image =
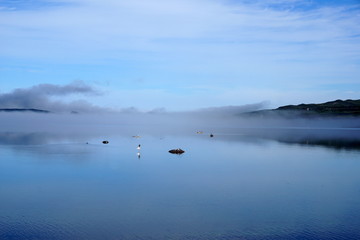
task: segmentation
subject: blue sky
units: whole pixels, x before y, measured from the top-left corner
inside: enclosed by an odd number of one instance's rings
[[[96,105],[119,109],[133,106],[143,111],[161,107],[170,110],[185,110],[215,106],[242,105],[265,101],[269,103],[269,107],[276,107],[280,105],[328,101],[338,99],[360,99],[360,1],[292,0],[247,1],[237,0],[149,0],[145,1],[99,0],[0,0],[0,94],[10,92],[17,88],[27,88],[40,84],[68,85],[75,81],[82,81],[102,93],[95,96],[72,94],[60,97],[65,102],[82,99]]]

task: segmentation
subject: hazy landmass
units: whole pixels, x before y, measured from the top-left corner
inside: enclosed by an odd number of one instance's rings
[[[360,116],[360,100],[336,100],[323,103],[315,104],[314,103],[310,104],[288,105],[279,107],[275,109],[255,111],[247,113],[247,115],[266,117],[278,116],[279,117],[339,117],[356,116]]]
[[[26,112],[43,113],[50,113],[50,111],[39,109],[31,109],[33,108],[28,109],[24,108],[26,109],[12,108],[2,108],[1,107],[0,112]]]

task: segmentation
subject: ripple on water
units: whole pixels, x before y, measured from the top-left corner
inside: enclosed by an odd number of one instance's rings
[[[19,220],[15,220],[8,217],[0,217],[0,239],[5,240],[55,240],[65,239],[69,240],[74,239],[104,239],[115,240],[119,239],[124,240],[160,240],[164,239],[169,240],[276,240],[338,240],[356,240],[360,239],[360,233],[356,227],[347,228],[348,231],[338,231],[334,230],[324,231],[317,231],[313,229],[305,229],[294,232],[294,229],[288,228],[245,229],[242,231],[232,231],[220,233],[211,232],[203,233],[172,233],[153,235],[152,236],[133,233],[123,234],[117,234],[102,232],[95,229],[89,230],[86,225],[78,226],[70,224],[64,224],[41,222],[32,222],[25,219]],[[95,233],[89,235],[89,231]]]

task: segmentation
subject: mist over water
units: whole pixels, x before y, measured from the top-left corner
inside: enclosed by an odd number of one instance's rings
[[[95,240],[136,239],[188,239],[211,240],[219,239],[234,240],[303,239],[307,240],[348,239],[358,239],[360,235],[358,230],[360,215],[359,175],[360,133],[357,118],[296,119],[248,117],[238,115],[240,108],[218,108],[184,112],[157,111],[144,113],[137,111],[89,114],[45,113],[12,113],[0,112],[1,123],[0,128],[0,206],[0,239],[35,239],[39,240],[56,239],[91,239]],[[167,151],[174,148],[182,148],[186,153],[174,156]],[[103,144],[102,140],[107,140],[110,144]]]
[[[97,127],[107,125],[126,125],[124,124],[142,125],[146,124],[151,125],[155,124],[170,126],[201,126],[232,125],[236,127],[293,127],[344,128],[360,128],[360,117],[314,117],[310,118],[300,117],[292,117],[287,118],[282,115],[273,115],[269,117],[241,115],[251,108],[239,106],[227,111],[227,107],[210,110],[211,109],[179,112],[161,111],[140,112],[134,109],[133,111],[113,112],[109,113],[99,112],[74,114],[66,113],[55,113],[43,114],[27,112],[11,112],[13,113],[0,112],[3,125],[0,129],[5,129],[17,125],[26,128],[36,128],[57,125],[61,125],[65,128],[70,125],[87,124],[102,124]]]
[[[184,135],[191,134],[197,131],[202,131],[208,134],[244,134],[256,136],[264,135],[266,137],[284,137],[289,136],[296,140],[296,136],[303,137],[307,136],[315,138],[324,138],[359,139],[358,132],[360,121],[360,117],[297,118],[269,117],[265,118],[257,116],[242,116],[239,107],[234,111],[222,111],[223,109],[182,112],[148,112],[146,113],[137,111],[129,112],[98,113],[78,114],[56,113],[12,113],[0,112],[1,123],[0,128],[0,132],[13,132],[36,133],[40,132],[61,135],[100,135],[104,136],[116,134],[121,135],[130,135],[130,136],[142,134],[159,135],[175,134]]]
[[[205,130],[209,132],[227,133],[233,131],[237,132],[233,129],[253,129],[255,133],[260,131],[254,129],[281,129],[285,128],[292,129],[300,128],[315,129],[360,128],[360,117],[316,117],[306,118],[292,112],[281,111],[281,114],[274,112],[268,115],[257,114],[253,115],[244,113],[265,109],[269,102],[261,102],[238,106],[213,107],[179,112],[166,110],[161,108],[143,112],[133,107],[123,108],[117,110],[95,106],[83,100],[65,102],[59,99],[74,95],[95,96],[103,94],[93,87],[81,81],[75,81],[65,85],[41,84],[26,88],[20,88],[8,93],[0,93],[0,110],[13,109],[34,109],[48,111],[48,114],[43,114],[28,112],[0,112],[1,125],[0,132],[47,132],[61,134],[110,134],[114,133],[121,134],[138,134],[143,133],[156,134],[173,133],[182,134],[193,131]]]

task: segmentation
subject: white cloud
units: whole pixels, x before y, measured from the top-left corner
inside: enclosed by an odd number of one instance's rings
[[[1,7],[0,22],[0,58],[21,59],[56,63],[91,64],[112,64],[116,67],[126,62],[135,67],[128,70],[159,85],[165,82],[173,82],[173,87],[181,86],[190,88],[194,85],[206,84],[219,89],[225,95],[232,85],[236,88],[249,87],[260,89],[264,87],[280,94],[279,86],[307,86],[332,82],[356,82],[360,73],[358,63],[360,56],[360,21],[359,10],[348,6],[330,6],[305,10],[291,8],[291,4],[302,4],[299,0],[287,1],[281,0],[265,1],[237,1],[233,3],[223,0],[201,0],[197,1],[183,0],[152,0],[144,1],[106,0],[75,0],[57,1],[65,3],[53,7],[11,10]],[[142,96],[148,96],[149,104],[161,107],[157,91],[176,102],[184,102],[183,96],[171,93],[171,89],[155,87],[151,91],[145,87],[138,89],[125,89],[120,91],[145,91]],[[287,8],[279,9],[268,7],[267,4],[283,4],[285,1]],[[256,101],[269,100],[276,95],[269,93]],[[197,101],[204,103],[213,97],[204,93],[204,98]],[[234,93],[232,101],[243,99],[247,103],[251,102]],[[188,102],[194,102],[195,95]],[[108,79],[95,79],[102,82]],[[147,66],[150,71],[143,71]],[[112,81],[125,81],[121,79]]]
[[[40,10],[12,11],[2,11],[0,16],[2,43],[9,47],[2,48],[3,54],[22,54],[30,53],[35,55],[49,52],[56,55],[63,51],[67,52],[76,50],[81,53],[90,55],[96,53],[102,55],[97,51],[113,50],[161,51],[165,40],[174,45],[197,48],[202,41],[214,43],[221,48],[228,47],[232,48],[234,44],[239,47],[244,43],[252,43],[258,46],[264,46],[268,50],[276,44],[315,42],[319,44],[333,42],[338,42],[356,45],[349,37],[360,32],[358,25],[359,17],[348,13],[345,8],[325,8],[305,12],[279,11],[270,9],[256,8],[256,5],[226,5],[219,1],[206,0],[196,1],[163,0],[139,1],[118,1],[74,0],[72,4]],[[181,40],[186,41],[187,45],[183,45]]]

